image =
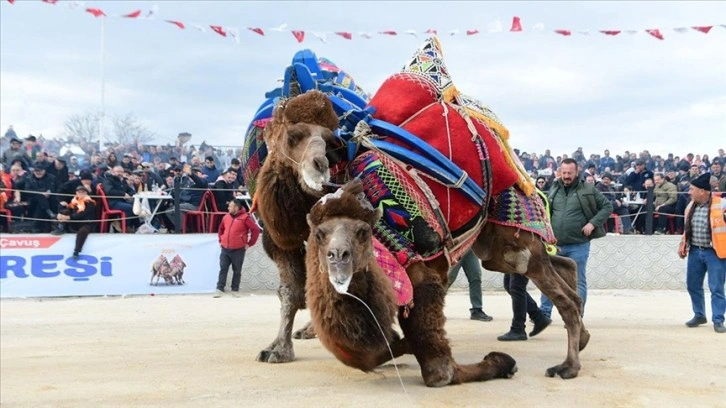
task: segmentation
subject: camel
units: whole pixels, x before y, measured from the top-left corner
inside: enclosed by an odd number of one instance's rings
[[[174,284],[174,280],[171,274],[171,268],[169,263],[165,255],[160,254],[158,258],[154,262],[151,269],[152,277],[151,275],[150,285],[157,285],[160,278],[164,279],[166,284],[169,285]],[[156,282],[153,281],[156,276]]]
[[[184,270],[187,265],[183,260],[180,255],[176,254],[170,263],[170,274],[174,279],[176,283],[180,285],[185,284],[183,277]]]
[[[257,355],[257,361],[272,363],[291,362],[295,357],[292,342],[292,328],[297,311],[306,307],[305,292],[306,275],[303,244],[311,231],[305,217],[312,207],[324,194],[324,187],[331,177],[330,164],[325,154],[339,148],[332,131],[338,126],[338,119],[326,95],[316,90],[289,99],[278,105],[263,133],[270,151],[258,175],[255,207],[266,227],[263,236],[263,248],[278,267],[280,275],[279,297],[281,301],[281,322],[277,338]],[[576,292],[576,264],[567,258],[548,255],[544,243],[532,233],[500,224],[485,223],[470,245],[486,270],[525,274],[556,306],[566,324],[568,336],[568,350],[565,362],[546,369],[546,375],[550,377],[557,375],[564,379],[577,377],[580,369],[579,352],[587,345],[590,336],[581,320],[581,301]],[[436,258],[413,262],[405,269],[413,286],[414,305],[408,317],[399,321],[411,351],[419,363],[425,384],[433,387],[486,378],[479,364],[461,365],[454,361],[448,341],[445,336],[443,307],[449,262],[443,255]],[[498,370],[510,363],[500,359]]]
[[[312,209],[307,218],[311,231],[307,244],[306,265],[308,273],[306,285],[306,296],[315,330],[322,344],[340,361],[346,365],[367,372],[387,361],[410,351],[407,339],[400,339],[392,327],[398,309],[391,282],[378,265],[372,243],[372,229],[383,213],[380,208],[375,210],[364,196],[361,181],[355,178],[336,192],[324,196]],[[451,380],[450,384],[499,378],[511,378],[517,370],[514,359],[503,353],[492,352],[479,363],[469,367],[457,366],[455,375]],[[407,318],[401,314],[401,324]]]

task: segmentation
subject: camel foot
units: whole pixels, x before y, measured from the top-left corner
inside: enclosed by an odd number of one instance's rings
[[[494,370],[490,378],[512,378],[518,370],[515,360],[508,354],[499,352],[490,352],[482,361],[480,364],[487,366]]]
[[[590,333],[583,327],[580,334],[579,349],[581,352],[588,345],[590,338]]]
[[[258,362],[277,363],[286,363],[294,360],[294,351],[291,343],[286,345],[276,340],[271,345],[264,349],[257,355],[256,359]]]
[[[313,326],[310,320],[304,327],[292,333],[292,337],[295,339],[301,339],[303,340],[316,338],[316,334]]]
[[[426,363],[427,367],[421,367],[423,378],[426,386],[431,387],[442,387],[451,384],[454,377],[455,371],[452,362],[449,358],[438,358]]]
[[[577,377],[579,372],[579,368],[572,367],[565,363],[546,369],[546,377],[553,377],[556,375],[560,376],[563,379],[571,379]]]

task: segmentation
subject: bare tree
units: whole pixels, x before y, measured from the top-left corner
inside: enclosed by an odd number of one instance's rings
[[[91,143],[99,140],[99,113],[89,113],[75,114],[68,117],[65,122],[64,127],[64,137],[70,141]]]
[[[153,141],[156,137],[156,135],[140,123],[132,113],[128,113],[122,116],[115,116],[113,119],[113,130],[111,135],[109,135],[109,139],[122,144],[132,144],[147,143]]]

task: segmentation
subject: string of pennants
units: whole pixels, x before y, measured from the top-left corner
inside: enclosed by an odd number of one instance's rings
[[[188,23],[179,20],[163,19],[157,19],[159,8],[155,5],[145,11],[138,9],[125,14],[108,14],[102,8],[86,7],[83,1],[63,1],[69,8],[83,11],[96,18],[104,18],[108,17],[117,18],[153,20],[169,24],[183,30],[193,28],[204,33],[208,29],[222,37],[233,39],[236,43],[240,43],[240,32],[238,28],[212,24]],[[245,29],[254,35],[265,37],[272,32],[290,32],[299,44],[304,41],[308,33],[324,43],[328,42],[328,35],[348,40],[358,37],[366,39],[370,39],[376,36],[391,36],[408,35],[416,37],[420,34],[429,34],[439,35],[439,31],[431,28],[421,32],[411,29],[401,31],[397,30],[387,30],[372,32],[321,31],[294,29],[288,28],[288,24],[283,24],[277,27],[267,29],[260,27],[245,27]],[[726,28],[726,24],[675,27],[670,29],[662,29],[658,28],[617,30],[612,29],[591,31],[587,30],[555,29],[550,31],[556,34],[567,37],[577,34],[581,35],[600,34],[613,37],[622,34],[634,35],[640,33],[645,33],[659,40],[664,40],[667,30],[672,30],[677,33],[681,34],[693,31],[708,34],[713,28],[718,27]],[[517,32],[529,31],[536,32],[546,32],[544,23],[536,23],[526,31],[520,17],[514,16],[511,24],[508,28],[499,20],[489,23],[486,29],[473,28],[464,30],[455,29],[440,33],[452,36],[474,36],[484,33]],[[60,0],[40,0],[41,2],[52,5],[59,4]],[[17,0],[5,0],[12,5],[16,4]]]

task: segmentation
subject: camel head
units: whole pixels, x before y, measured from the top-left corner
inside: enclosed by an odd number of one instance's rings
[[[313,207],[307,218],[311,231],[308,243],[308,251],[317,251],[318,262],[321,268],[321,273],[327,272],[329,281],[338,293],[346,293],[355,273],[366,271],[371,260],[375,261],[372,238],[372,228],[382,215],[381,209],[374,209],[364,196],[361,181],[356,179],[348,183],[334,193],[323,196]]]
[[[324,184],[330,180],[330,165],[326,153],[336,142],[333,132],[338,126],[338,118],[329,99],[324,93],[317,91],[310,91],[292,98],[280,104],[276,109],[273,115],[273,119],[265,130],[265,138],[271,155],[275,157],[277,162],[292,169],[296,173],[300,186],[308,193],[320,196]]]

